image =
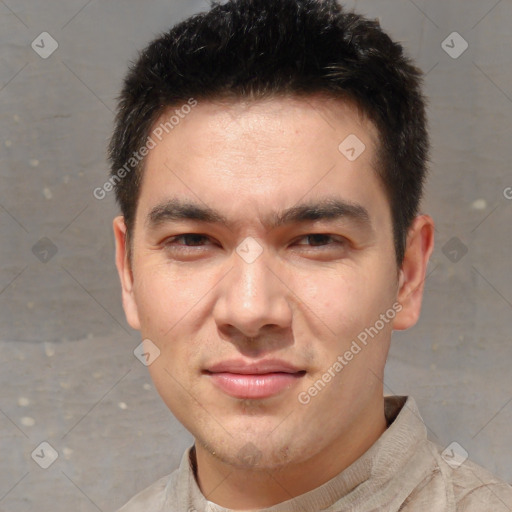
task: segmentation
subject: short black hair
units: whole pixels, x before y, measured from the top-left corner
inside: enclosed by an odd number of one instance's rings
[[[224,3],[213,2],[209,11],[188,18],[154,40],[143,50],[128,72],[119,100],[114,131],[109,147],[112,180],[115,184],[115,192],[130,235],[133,227],[145,159],[133,159],[134,153],[144,146],[155,122],[171,107],[185,104],[191,100],[252,99],[285,96],[304,96],[322,93],[330,97],[354,101],[378,129],[380,144],[378,151],[378,174],[385,188],[390,205],[397,265],[402,266],[408,229],[418,210],[426,174],[429,146],[421,72],[404,53],[402,46],[392,40],[381,28],[379,22],[346,10],[334,0],[231,0]]]

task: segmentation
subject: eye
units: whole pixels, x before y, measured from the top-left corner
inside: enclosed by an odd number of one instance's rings
[[[343,237],[320,233],[316,234],[311,234],[305,235],[299,239],[295,244],[305,246],[318,247],[338,245],[342,245],[346,244],[347,240]],[[299,242],[305,240],[310,243],[304,244]]]
[[[204,246],[206,241],[207,242],[211,240],[205,235],[194,233],[187,233],[185,234],[177,235],[169,238],[164,242],[164,246],[169,247],[195,247]]]

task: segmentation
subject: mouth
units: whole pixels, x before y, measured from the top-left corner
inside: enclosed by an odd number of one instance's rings
[[[219,363],[212,366],[202,372],[216,387],[226,394],[238,399],[262,399],[274,396],[297,384],[306,372],[284,361],[274,360],[261,361],[257,363],[249,363],[239,360],[232,360]]]

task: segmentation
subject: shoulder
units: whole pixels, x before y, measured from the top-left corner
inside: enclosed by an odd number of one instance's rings
[[[467,461],[458,468],[452,468],[452,475],[453,489],[458,511],[471,512],[481,512],[485,511],[500,512],[508,512],[512,511],[512,487],[505,482],[497,478],[488,471],[480,466],[470,461]]]
[[[494,476],[491,472],[468,459],[456,461],[451,458],[452,453],[441,452],[441,448],[437,447],[438,464],[443,474],[452,491],[457,512],[512,512],[512,486]]]
[[[116,512],[163,512],[166,496],[166,490],[171,483],[171,485],[176,472],[171,473],[171,474],[161,478],[151,485],[137,494],[132,498]]]

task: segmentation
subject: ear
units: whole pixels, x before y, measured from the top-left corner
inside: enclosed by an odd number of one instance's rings
[[[113,224],[116,246],[116,265],[121,283],[122,291],[122,296],[123,306],[128,324],[134,329],[140,330],[140,325],[138,311],[134,295],[133,284],[133,275],[130,262],[128,257],[127,242],[128,244],[127,231],[123,216],[119,216],[114,219]]]
[[[434,221],[429,215],[420,215],[415,218],[408,232],[404,259],[399,274],[399,279],[397,299],[402,306],[402,310],[396,314],[393,324],[393,329],[398,330],[407,329],[415,325],[419,317],[422,303],[424,284],[428,262],[434,247]]]

